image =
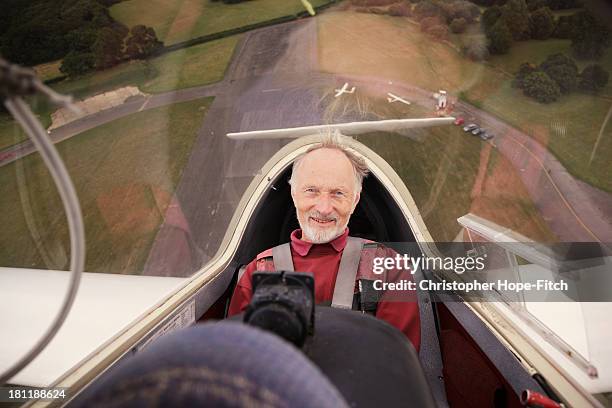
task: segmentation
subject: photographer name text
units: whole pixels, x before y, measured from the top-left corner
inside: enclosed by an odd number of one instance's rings
[[[482,282],[474,280],[465,282],[459,281],[448,281],[444,280],[440,281],[422,280],[417,283],[411,280],[402,280],[395,282],[385,282],[382,280],[375,280],[373,284],[375,290],[384,291],[413,291],[417,289],[428,291],[458,291],[467,293],[476,291],[481,292],[485,291],[516,292],[518,293],[528,291],[568,291],[568,283],[562,280],[558,281],[546,280],[542,279],[532,282],[516,282],[505,280],[499,280],[496,282]]]

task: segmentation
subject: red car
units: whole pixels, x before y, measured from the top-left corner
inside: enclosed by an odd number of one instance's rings
[[[459,116],[456,120],[455,118],[454,124],[458,126],[463,125],[464,123],[464,118],[460,117]]]

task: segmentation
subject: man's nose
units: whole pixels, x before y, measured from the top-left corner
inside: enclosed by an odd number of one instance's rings
[[[331,197],[327,194],[321,194],[316,204],[316,210],[323,215],[328,215],[332,213],[333,209]]]

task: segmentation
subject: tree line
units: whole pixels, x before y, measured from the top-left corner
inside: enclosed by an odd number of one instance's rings
[[[417,3],[414,8],[414,16],[420,20],[420,30],[438,39],[444,39],[448,37],[449,31],[456,33],[460,33],[464,32],[468,25],[477,21],[481,14],[479,7],[471,2],[464,0],[458,0],[447,2],[426,0]]]
[[[119,0],[6,0],[0,19],[0,55],[15,63],[30,66],[62,59],[61,71],[70,76],[79,75],[95,69],[103,69],[113,66],[126,59],[146,57],[162,46],[152,28],[139,25],[129,29],[111,17],[108,8]]]
[[[59,70],[69,76],[77,76],[93,70],[107,69],[129,59],[142,59],[151,55],[164,45],[158,40],[154,30],[143,25],[136,25],[129,30],[125,27],[117,28],[106,27],[98,31],[95,39],[88,48],[70,51],[63,59]]]
[[[494,54],[504,54],[508,52],[514,41],[522,41],[532,39],[544,40],[550,38],[570,39],[572,51],[576,58],[585,59],[594,59],[602,57],[606,49],[610,44],[611,34],[607,25],[592,14],[587,10],[581,10],[573,14],[555,19],[549,6],[541,0],[533,0],[528,2],[524,0],[508,0],[503,6],[494,5],[486,9],[482,16],[481,23],[488,40],[488,51]]]
[[[580,74],[577,64],[571,57],[561,53],[557,53],[550,56],[538,66],[530,63],[523,63],[513,79],[512,86],[521,89],[524,94],[542,103],[550,103],[555,101],[561,96],[577,90],[590,93],[596,93],[607,85],[609,78],[609,74],[600,64],[593,64],[586,66]]]
[[[446,39],[450,33],[463,33],[469,25],[479,20],[487,42],[473,41],[464,48],[464,54],[473,60],[486,60],[490,54],[506,54],[514,42],[533,39],[544,40],[551,38],[570,39],[572,51],[575,57],[581,59],[596,59],[601,57],[611,42],[611,33],[606,23],[584,8],[581,0],[453,0],[449,1],[435,0],[411,0],[413,7],[406,7],[407,1],[399,3],[395,0],[353,0],[353,4],[363,6],[382,5],[397,2],[407,10],[400,15],[411,16],[420,22],[421,30],[439,39]],[[554,18],[553,10],[578,9],[575,13]],[[364,11],[374,12],[380,9],[363,7]],[[482,15],[477,5],[486,7]],[[395,6],[389,6],[387,12]]]

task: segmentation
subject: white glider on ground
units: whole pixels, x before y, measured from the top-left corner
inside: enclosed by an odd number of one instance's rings
[[[343,94],[346,93],[351,94],[355,92],[356,87],[354,85],[350,90],[349,92],[348,87],[349,86],[347,82],[345,82],[341,89],[335,89],[335,93],[334,97],[338,97]]]
[[[387,94],[389,97],[387,99],[389,103],[392,103],[398,101],[403,103],[407,105],[408,105],[412,104],[408,101],[396,95],[391,93],[387,93]]]

